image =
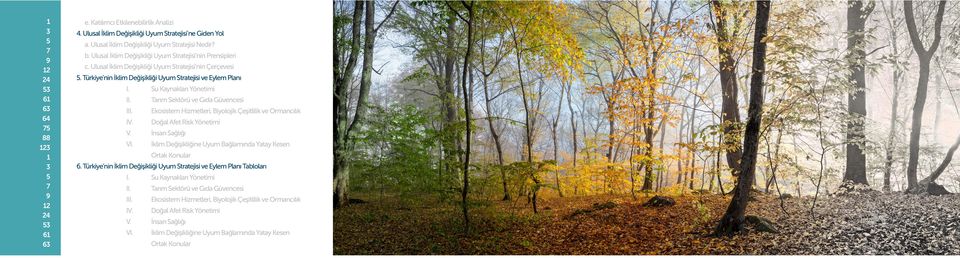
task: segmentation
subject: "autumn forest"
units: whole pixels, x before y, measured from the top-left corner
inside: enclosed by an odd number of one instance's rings
[[[333,109],[333,254],[776,254],[960,254],[960,195],[960,162],[951,162],[960,140],[960,1],[725,1],[685,0],[601,1],[375,1],[332,1]]]

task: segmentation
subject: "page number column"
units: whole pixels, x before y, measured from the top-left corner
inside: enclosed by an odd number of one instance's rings
[[[60,2],[55,0],[11,1],[0,1],[0,35],[4,35],[0,43],[0,84],[4,90],[0,97],[0,144],[0,205],[0,255],[57,255],[61,253],[61,168],[60,164],[61,146],[61,104]]]
[[[52,248],[52,243],[51,239],[53,233],[51,232],[53,216],[51,212],[54,200],[51,191],[53,173],[52,172],[55,160],[51,154],[51,150],[58,147],[53,144],[51,132],[52,130],[51,120],[53,104],[51,100],[52,89],[51,85],[54,74],[52,70],[52,56],[51,51],[53,50],[52,39],[52,23],[51,18],[45,18],[44,60],[42,70],[41,85],[40,89],[41,93],[42,128],[40,140],[40,150],[45,162],[42,171],[44,178],[42,186],[43,190],[43,196],[41,218],[41,235],[42,239],[41,244],[41,248]]]

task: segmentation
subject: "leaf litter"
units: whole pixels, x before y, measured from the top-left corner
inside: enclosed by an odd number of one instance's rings
[[[643,207],[650,197],[633,199],[628,196],[608,195],[546,199],[541,206],[550,208],[535,215],[525,201],[496,201],[478,202],[472,210],[471,234],[463,234],[459,207],[450,203],[421,200],[415,205],[389,198],[334,211],[334,254],[561,254],[565,255],[608,254],[729,254],[818,255],[960,254],[960,195],[937,196],[871,192],[862,192],[855,194],[822,196],[811,213],[812,197],[784,198],[784,210],[780,206],[780,199],[773,195],[760,194],[749,204],[747,213],[769,221],[780,233],[761,232],[749,225],[741,235],[717,238],[709,236],[729,201],[729,196],[711,195],[672,196],[677,205],[661,207]]]

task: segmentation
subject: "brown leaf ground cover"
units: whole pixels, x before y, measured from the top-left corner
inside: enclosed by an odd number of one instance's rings
[[[534,215],[526,201],[497,202],[477,202],[472,208],[472,231],[468,236],[462,233],[462,219],[457,205],[435,201],[404,201],[398,198],[369,198],[369,203],[356,205],[334,211],[334,254],[956,254],[960,253],[958,230],[960,226],[960,198],[953,196],[940,197],[891,194],[866,193],[853,195],[821,197],[811,214],[812,197],[785,199],[782,209],[779,199],[771,195],[758,195],[747,212],[768,218],[777,224],[781,233],[767,233],[750,230],[746,234],[729,238],[716,238],[707,236],[726,207],[730,196],[708,195],[673,196],[677,205],[666,207],[644,207],[643,203],[653,196],[639,196],[636,201],[628,196],[609,195],[545,199],[540,205],[545,211]],[[612,207],[594,209],[596,204],[617,203]]]

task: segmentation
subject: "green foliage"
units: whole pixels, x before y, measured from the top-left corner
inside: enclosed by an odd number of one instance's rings
[[[714,216],[709,206],[705,205],[704,202],[699,201],[694,202],[694,206],[697,211],[697,216],[695,217],[694,226],[695,228],[702,225],[707,225],[713,222],[713,218]]]
[[[434,138],[438,133],[429,128],[429,118],[421,114],[412,106],[395,106],[385,107],[371,106],[369,122],[358,134],[358,148],[355,157],[355,163],[356,173],[351,182],[359,191],[383,191],[402,194],[429,191],[438,189],[436,168],[433,159],[432,150],[435,146]]]

